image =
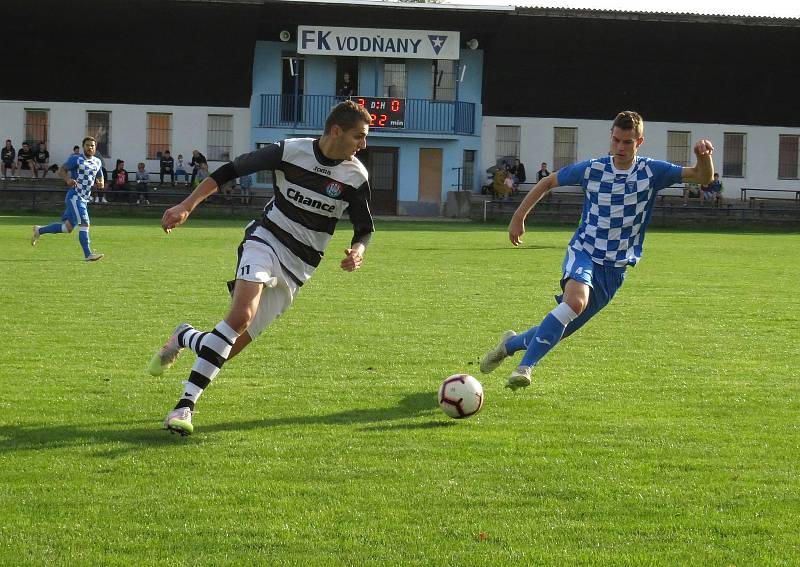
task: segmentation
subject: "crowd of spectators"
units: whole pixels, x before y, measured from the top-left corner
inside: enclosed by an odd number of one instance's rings
[[[22,171],[30,171],[32,177],[38,178],[40,173],[43,179],[49,172],[56,173],[58,169],[58,164],[50,165],[50,155],[45,141],[40,141],[32,145],[24,141],[19,149],[15,150],[11,140],[6,138],[4,145],[0,151],[0,159],[3,178],[22,176]]]
[[[103,189],[96,188],[91,202],[105,205],[111,201],[144,204],[149,204],[150,193],[167,184],[175,189],[179,186],[191,190],[210,174],[207,158],[198,150],[193,150],[191,160],[187,165],[182,154],[178,154],[174,159],[168,149],[159,154],[159,181],[157,185],[151,182],[144,162],[138,162],[136,172],[130,172],[125,169],[125,160],[116,159],[115,166],[110,173],[103,166],[103,176],[106,181]],[[32,144],[24,141],[17,151],[11,140],[7,139],[0,150],[0,173],[5,180],[29,176],[35,179],[44,178],[50,173],[57,178],[60,161],[50,165],[50,155],[45,140]],[[247,176],[239,179],[241,202],[245,204],[251,201],[252,176]],[[231,202],[236,185],[232,183],[228,186],[220,189],[226,202]],[[81,150],[80,145],[74,145],[72,154],[80,154]]]

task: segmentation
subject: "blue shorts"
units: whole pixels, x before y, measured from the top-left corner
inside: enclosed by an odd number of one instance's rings
[[[75,190],[71,189],[67,194],[65,200],[66,207],[62,217],[62,221],[69,221],[73,228],[80,226],[81,224],[90,225],[87,203],[80,198]]]
[[[610,267],[595,263],[587,252],[568,248],[562,266],[561,289],[565,287],[567,280],[572,279],[587,285],[591,288],[588,306],[577,318],[568,325],[563,336],[566,337],[575,332],[609,303],[617,291],[622,285],[625,279],[626,267]],[[563,298],[563,294],[556,297],[556,301],[560,303]]]

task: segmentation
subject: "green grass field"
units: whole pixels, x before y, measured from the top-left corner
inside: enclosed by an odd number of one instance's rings
[[[224,281],[231,276],[244,221],[196,220],[167,237],[154,219],[99,219],[92,232],[94,247],[108,256],[99,263],[83,263],[76,235],[43,236],[36,249],[29,245],[30,226],[48,217],[1,217],[0,222],[3,341],[0,350],[0,565],[671,565],[797,565],[800,561],[800,464],[800,391],[797,347],[800,298],[794,265],[800,234],[650,231],[642,264],[633,270],[612,304],[576,335],[558,346],[535,370],[533,387],[515,394],[503,389],[511,362],[489,377],[480,375],[476,363],[504,329],[525,330],[551,309],[570,227],[530,227],[522,249],[509,245],[504,226],[452,223],[380,222],[361,271],[346,274],[337,266],[351,233],[345,220],[316,276],[303,289],[293,308],[221,373],[197,405],[194,436],[182,438],[159,429],[177,399],[194,358],[187,352],[167,374],[156,379],[143,372],[149,358],[181,320],[207,330],[228,309]],[[434,394],[446,375],[471,372],[483,382],[487,401],[480,415],[453,421],[439,411]]]

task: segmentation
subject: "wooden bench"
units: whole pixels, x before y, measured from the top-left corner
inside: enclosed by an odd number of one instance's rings
[[[746,201],[748,192],[782,193],[787,194],[794,194],[794,201],[798,204],[800,204],[800,190],[793,190],[765,188],[756,188],[742,187],[740,190],[740,201]],[[781,199],[785,200],[787,198],[778,196],[772,197],[766,196],[760,198],[765,199]]]

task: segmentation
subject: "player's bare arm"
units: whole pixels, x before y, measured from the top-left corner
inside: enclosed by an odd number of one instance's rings
[[[551,190],[558,185],[557,176],[557,172],[554,172],[541,180],[529,191],[520,204],[513,215],[508,227],[509,237],[514,246],[518,246],[522,244],[521,237],[525,231],[524,221],[528,214],[543,197]]]
[[[714,168],[712,156],[713,154],[713,145],[709,140],[701,139],[695,145],[693,149],[697,159],[696,164],[692,167],[684,167],[682,173],[682,180],[685,181],[697,183],[701,185],[707,185],[713,180]]]
[[[58,171],[59,175],[65,182],[67,186],[72,187],[77,187],[77,181],[71,178],[68,171],[63,166],[60,166]]]
[[[202,181],[194,191],[180,203],[166,210],[162,217],[161,226],[166,233],[170,233],[172,229],[182,224],[186,221],[193,210],[203,201],[218,190],[218,186],[216,182],[211,176]]]
[[[351,248],[345,249],[345,257],[341,262],[341,268],[346,271],[351,272],[359,268],[363,262],[363,255],[366,247],[361,243],[357,243]]]

